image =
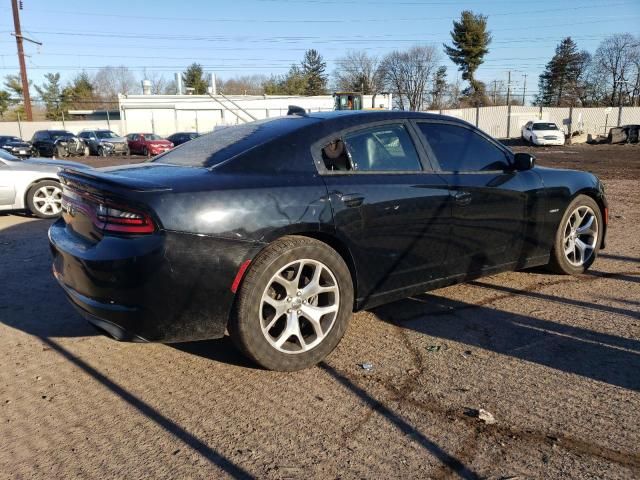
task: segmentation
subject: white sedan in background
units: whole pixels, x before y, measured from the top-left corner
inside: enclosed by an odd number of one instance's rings
[[[564,132],[560,130],[556,124],[552,122],[534,121],[530,121],[522,127],[521,135],[523,140],[527,141],[535,145],[565,145],[565,137]]]

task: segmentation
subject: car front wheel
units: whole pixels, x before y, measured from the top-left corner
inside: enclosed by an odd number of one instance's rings
[[[239,348],[262,367],[273,370],[286,371],[300,370],[314,365],[324,359],[337,345],[345,333],[353,308],[353,287],[350,272],[342,257],[334,250],[322,242],[307,237],[287,236],[277,241],[265,248],[252,263],[238,292],[238,298],[229,326],[230,335]]]
[[[58,217],[62,211],[62,190],[59,183],[51,180],[46,180],[34,184],[29,190],[27,194],[27,205],[30,212],[40,218],[45,218],[45,219]]]
[[[550,268],[558,273],[575,275],[585,272],[595,260],[602,240],[602,229],[603,223],[602,214],[598,205],[592,198],[585,195],[578,195],[570,204],[564,214],[557,231],[551,255]]]

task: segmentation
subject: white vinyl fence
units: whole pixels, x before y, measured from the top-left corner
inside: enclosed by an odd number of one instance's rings
[[[554,122],[568,135],[570,132],[583,134],[582,139],[589,135],[606,135],[611,127],[629,124],[640,124],[640,107],[612,107],[606,108],[552,107],[500,106],[494,107],[467,108],[448,110],[429,110],[430,113],[437,113],[462,119],[478,127],[495,138],[518,138],[521,134],[521,128],[530,120],[540,120]]]

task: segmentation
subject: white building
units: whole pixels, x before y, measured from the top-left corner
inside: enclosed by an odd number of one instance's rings
[[[234,95],[119,95],[120,129],[124,133],[137,132],[152,132],[164,136],[181,131],[196,131],[202,133],[213,130],[217,125],[231,125],[254,120],[286,115],[289,105],[295,105],[303,108],[310,112],[319,111],[330,111],[334,109],[334,99],[332,95],[316,96],[270,96],[264,95],[256,96]],[[371,108],[375,100],[375,108],[391,109],[391,94],[378,94],[373,99],[371,95],[363,96],[364,108]]]

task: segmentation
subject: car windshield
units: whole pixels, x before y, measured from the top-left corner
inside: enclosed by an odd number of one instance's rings
[[[229,127],[216,127],[214,132],[202,135],[162,155],[152,158],[150,162],[166,163],[185,166],[204,167],[213,167],[249,149],[287,133],[299,127],[303,117],[290,117],[266,119]]]
[[[160,135],[152,134],[140,134],[144,136],[145,140],[162,140],[162,137],[158,136]]]
[[[18,161],[20,160],[16,157],[10,154],[4,150],[0,149],[0,159],[14,161]]]
[[[110,131],[97,131],[96,134],[97,138],[104,139],[113,138],[117,138],[117,136],[114,132]]]
[[[17,137],[7,136],[3,136],[5,137],[0,137],[0,143],[17,142],[22,142],[20,141],[22,140]]]
[[[71,137],[75,136],[70,132],[66,131],[50,131],[49,133],[52,139],[56,139],[66,137]]]
[[[533,126],[533,130],[558,130],[558,128],[555,123],[534,123]]]

